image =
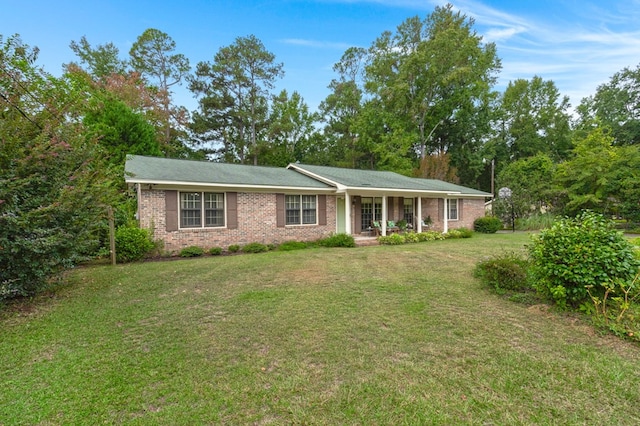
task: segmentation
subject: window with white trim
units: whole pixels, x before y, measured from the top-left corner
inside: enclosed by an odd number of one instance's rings
[[[414,199],[412,198],[404,198],[403,215],[403,219],[409,224],[413,225],[414,213]]]
[[[286,225],[317,224],[317,197],[314,195],[286,195],[285,200],[285,211]]]
[[[380,221],[382,218],[382,197],[371,198],[373,197],[361,197],[361,231],[367,231],[371,229],[373,221]]]
[[[225,227],[224,202],[224,193],[198,192],[180,192],[180,228]]]
[[[448,220],[458,220],[458,199],[449,199],[448,201],[447,199],[448,211]]]

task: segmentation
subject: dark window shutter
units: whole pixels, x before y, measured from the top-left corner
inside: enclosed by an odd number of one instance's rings
[[[327,225],[326,202],[327,204],[326,195],[319,195],[317,196],[318,202],[318,212],[317,210],[318,218],[318,224],[321,225]]]
[[[237,192],[226,192],[227,212],[227,229],[237,229],[238,225],[237,204]]]
[[[438,217],[439,221],[443,221],[445,216],[445,210],[444,212],[445,207],[444,204],[444,199],[438,199]]]
[[[165,223],[167,232],[174,231],[178,230],[178,198],[176,190],[165,190]]]
[[[285,194],[276,194],[276,223],[277,227],[285,227]]]
[[[463,218],[463,211],[464,199],[459,199],[458,202],[458,220],[462,220]]]

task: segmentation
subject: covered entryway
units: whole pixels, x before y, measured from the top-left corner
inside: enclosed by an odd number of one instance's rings
[[[352,201],[352,227],[354,235],[371,235],[375,234],[375,230],[373,226],[374,221],[379,223],[380,231],[386,235],[386,225],[388,221],[392,221],[396,223],[402,221],[406,222],[407,228],[417,230],[421,228],[420,218],[421,216],[421,197],[384,196],[355,195],[351,197]]]

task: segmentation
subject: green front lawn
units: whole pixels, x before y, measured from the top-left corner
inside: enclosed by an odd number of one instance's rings
[[[484,289],[471,275],[477,260],[504,250],[521,249],[528,240],[527,234],[493,234],[458,240],[350,249],[316,249],[123,265],[81,268],[68,275],[69,284],[31,303],[10,306],[0,313],[0,425],[137,424],[323,424],[640,424],[640,347],[597,332],[574,316],[554,312],[546,307],[514,304]]]

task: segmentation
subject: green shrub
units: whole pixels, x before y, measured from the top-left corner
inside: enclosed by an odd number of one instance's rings
[[[466,228],[458,228],[456,229],[451,229],[445,234],[444,235],[445,238],[450,239],[471,238],[474,232]]]
[[[417,234],[420,242],[432,241],[439,240],[444,240],[446,237],[441,232],[435,231],[426,231]]]
[[[180,257],[198,257],[203,255],[205,251],[201,247],[195,246],[190,246],[182,249],[179,253]]]
[[[288,241],[281,244],[277,247],[278,250],[285,251],[289,251],[296,250],[305,249],[309,246],[306,242],[292,241]]]
[[[473,230],[463,227],[457,229],[461,235],[461,238],[469,238],[473,237]]]
[[[405,244],[406,241],[404,235],[399,234],[395,233],[390,235],[377,237],[380,244],[385,245],[400,245]]]
[[[352,235],[350,235],[343,233],[337,233],[339,234],[334,234],[326,238],[322,239],[318,241],[318,245],[325,247],[355,247],[355,241]]]
[[[474,231],[482,233],[494,233],[501,229],[502,229],[502,223],[499,218],[491,216],[487,216],[478,218],[474,222]]]
[[[126,227],[122,226],[117,228],[115,234],[116,260],[119,262],[130,262],[140,260],[149,252],[154,249],[155,245],[151,239],[150,235],[147,229],[143,229],[135,227]]]
[[[260,253],[269,251],[269,248],[264,244],[254,242],[248,244],[241,248],[244,253]]]
[[[405,242],[408,243],[415,243],[419,242],[419,238],[418,234],[413,232],[409,232],[404,234]]]
[[[228,247],[228,251],[232,253],[235,253],[239,251],[241,247],[237,244],[233,244]]]
[[[530,264],[529,260],[516,253],[504,253],[479,262],[476,266],[474,271],[474,275],[481,280],[484,284],[494,288],[498,291],[522,291],[530,288],[528,277],[528,272]]]
[[[443,234],[446,240],[447,239],[457,239],[462,238],[462,234],[456,229],[451,229],[449,230]]]
[[[222,253],[222,248],[218,247],[213,247],[209,249],[209,254],[212,255],[221,255]]]
[[[613,222],[605,219],[602,215],[586,211],[573,218],[566,218],[555,222],[552,227],[532,236],[533,243],[529,248],[537,283],[536,287],[542,294],[555,300],[558,305],[563,306],[569,304],[575,306],[588,301],[593,297],[602,298],[610,285],[615,282],[629,282],[637,272],[640,263],[634,256],[632,244],[619,232],[615,230]]]

